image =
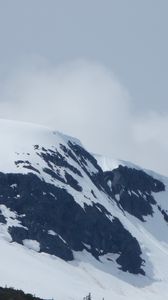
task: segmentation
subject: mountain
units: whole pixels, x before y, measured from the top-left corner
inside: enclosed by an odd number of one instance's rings
[[[83,299],[90,291],[94,299],[133,299],[136,295],[136,299],[158,299],[168,294],[168,276],[167,264],[168,252],[168,205],[167,178],[124,161],[116,161],[102,156],[89,153],[78,140],[47,128],[31,124],[0,120],[0,242],[0,286],[11,286],[42,298],[63,300],[74,299]]]

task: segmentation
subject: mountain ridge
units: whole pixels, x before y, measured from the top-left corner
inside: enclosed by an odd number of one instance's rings
[[[80,274],[80,285],[84,285],[82,296],[93,290],[93,294],[99,298],[105,296],[110,299],[113,292],[114,285],[113,281],[118,282],[126,293],[124,286],[128,284],[132,291],[141,288],[139,292],[142,296],[142,288],[147,289],[154,284],[157,288],[157,282],[161,280],[163,286],[168,277],[164,263],[159,266],[158,261],[167,255],[168,238],[166,237],[168,216],[167,193],[167,179],[136,166],[125,162],[115,162],[93,155],[86,150],[78,140],[42,127],[0,120],[0,137],[3,142],[0,151],[1,162],[0,167],[0,240],[4,253],[9,251],[18,260],[15,248],[22,254],[24,260],[28,260],[29,254],[33,256],[33,263],[30,264],[34,270],[33,264],[37,266],[37,261],[46,259],[49,266],[54,259],[55,267],[50,267],[50,272],[56,276],[57,280],[63,269],[73,274],[71,283],[75,284],[75,274]],[[62,274],[55,290],[50,276],[49,288],[55,293],[50,296],[55,298],[59,295],[63,299],[67,299],[72,295],[80,300],[80,295],[71,291],[69,295],[63,288],[63,280],[70,278]],[[13,279],[17,287],[36,294],[43,298],[48,298],[41,283],[32,289],[26,289],[26,283],[21,284],[20,275],[18,281],[10,276],[9,284]],[[87,283],[86,273],[91,280],[93,287]],[[116,292],[117,300],[123,296]],[[161,271],[165,274],[165,278],[161,279]],[[0,284],[4,282],[4,278],[0,278]],[[43,270],[45,264],[38,269]],[[17,267],[17,263],[14,269],[14,274]],[[161,227],[163,234],[159,233]],[[86,279],[82,280],[81,274]],[[156,255],[156,261],[152,260]],[[60,270],[54,270],[59,266]],[[94,271],[94,276],[90,274]]]

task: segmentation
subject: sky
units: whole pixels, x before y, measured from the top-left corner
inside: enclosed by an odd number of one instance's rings
[[[168,6],[168,0],[65,0],[0,0],[0,118],[13,119],[38,123],[79,138],[89,151],[129,161],[159,172],[168,175],[168,140],[167,136],[168,128],[168,61],[167,57],[168,49],[168,41],[167,36],[168,20],[167,16]]]

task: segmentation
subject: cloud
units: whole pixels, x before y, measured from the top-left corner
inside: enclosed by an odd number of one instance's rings
[[[36,60],[20,67],[12,71],[0,83],[1,87],[0,98],[0,117],[43,124],[68,134],[78,137],[90,151],[102,153],[106,155],[131,161],[156,170],[160,172],[168,174],[168,167],[166,154],[168,149],[168,142],[166,138],[166,132],[168,128],[168,119],[166,115],[164,116],[159,115],[155,112],[147,112],[146,115],[138,115],[138,112],[133,114],[132,109],[132,100],[128,92],[122,85],[111,70],[95,62],[91,62],[80,60],[57,66],[51,66],[46,62],[42,60]]]
[[[168,147],[168,141],[167,137],[168,127],[168,113],[163,114],[152,111],[153,112],[149,112],[144,116],[139,116],[134,120],[133,133],[133,139],[135,142],[137,153],[134,157],[134,159],[149,168],[156,170],[161,173],[168,175],[168,163],[167,159]]]

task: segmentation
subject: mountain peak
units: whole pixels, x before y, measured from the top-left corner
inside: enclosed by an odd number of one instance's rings
[[[5,256],[8,252],[10,268],[6,269],[5,284],[16,287],[43,297],[68,299],[72,298],[81,299],[81,294],[76,295],[76,288],[68,295],[63,286],[65,281],[70,282],[71,286],[76,285],[76,277],[83,288],[83,295],[91,291],[99,298],[105,297],[110,300],[112,295],[116,296],[119,291],[113,291],[115,284],[119,284],[124,288],[128,284],[133,292],[138,286],[149,288],[160,280],[164,284],[168,281],[166,276],[161,280],[161,273],[166,274],[167,270],[165,263],[168,242],[167,233],[168,212],[167,195],[167,179],[143,169],[134,164],[90,154],[78,140],[47,128],[32,124],[0,120],[0,136],[2,143],[0,150],[0,228],[1,258],[7,263]],[[31,276],[29,264],[35,274],[33,290],[31,285],[27,284]],[[0,273],[4,274],[4,265],[0,265]],[[19,275],[16,266],[16,261],[22,261],[18,266]],[[27,273],[24,280],[21,275],[23,271]],[[47,296],[44,290],[47,281]],[[44,272],[47,267],[48,272],[44,277]],[[57,282],[53,284],[53,279],[57,278]],[[40,284],[36,281],[39,276]],[[140,300],[144,293],[140,293]]]

